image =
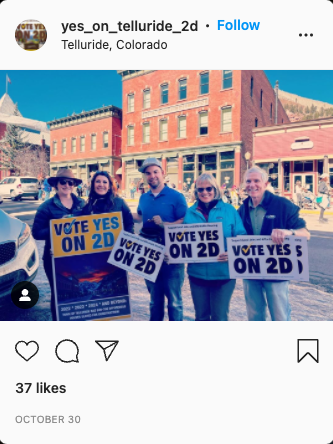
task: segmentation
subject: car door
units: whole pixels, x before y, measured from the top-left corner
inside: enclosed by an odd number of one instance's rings
[[[8,184],[8,182],[9,178],[5,178],[2,182],[1,180],[0,189],[0,195],[3,197],[9,197]]]

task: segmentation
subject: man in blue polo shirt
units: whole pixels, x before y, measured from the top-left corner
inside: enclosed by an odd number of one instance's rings
[[[163,173],[161,162],[155,158],[147,158],[143,163],[139,171],[145,174],[147,182],[150,187],[149,191],[141,196],[138,207],[137,214],[133,214],[135,222],[144,224],[139,235],[164,245],[165,244],[164,233],[164,225],[169,224],[181,223],[187,210],[187,205],[184,196],[180,193],[164,184],[164,171]],[[146,284],[151,297],[150,306],[150,321],[162,321],[164,318],[164,309],[165,295],[168,300],[168,313],[170,321],[183,321],[183,307],[181,294],[181,290],[184,280],[184,264],[168,264],[164,262],[155,283],[146,280]]]

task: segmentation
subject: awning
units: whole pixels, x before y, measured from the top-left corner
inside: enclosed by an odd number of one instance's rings
[[[95,165],[93,164],[97,165],[98,163],[98,161],[97,160],[94,160],[90,161],[86,161],[86,164],[89,165]]]
[[[107,159],[103,160],[99,160],[98,163],[101,164],[108,164],[109,162],[109,160]]]
[[[116,172],[115,174],[120,175],[122,175],[122,167],[120,167]]]

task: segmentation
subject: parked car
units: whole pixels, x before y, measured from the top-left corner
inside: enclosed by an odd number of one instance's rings
[[[0,209],[0,297],[10,294],[12,289],[18,282],[25,281],[32,281],[35,277],[37,273],[39,265],[39,257],[36,244],[31,234],[30,226],[16,218],[11,216]]]
[[[0,194],[4,198],[10,198],[14,201],[16,200],[20,200],[24,197],[32,197],[36,200],[38,200],[38,179],[34,177],[30,177],[26,176],[18,177],[11,176],[4,179],[0,182]]]
[[[0,194],[0,204],[4,203],[3,202],[3,200]]]

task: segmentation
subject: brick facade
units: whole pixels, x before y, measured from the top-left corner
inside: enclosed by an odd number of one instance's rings
[[[255,125],[255,118],[259,125],[273,124],[270,118],[270,104],[273,103],[273,120],[275,113],[275,94],[266,76],[263,71],[211,71],[193,70],[171,71],[119,71],[123,78],[123,108],[122,159],[125,164],[122,189],[126,190],[131,179],[139,180],[141,176],[137,170],[146,157],[153,156],[160,158],[166,167],[166,173],[179,190],[183,190],[183,184],[191,185],[198,175],[205,171],[214,173],[219,184],[226,182],[228,186],[241,184],[241,176],[246,167],[244,156],[245,152],[252,154],[252,129]],[[161,136],[161,121],[167,122],[167,137]],[[150,106],[144,106],[144,93],[150,90]],[[279,102],[279,119],[289,120]],[[186,83],[186,97],[181,97],[181,82]],[[180,132],[181,120],[186,120],[186,131]],[[254,80],[253,97],[250,96],[251,76]],[[200,127],[205,118],[208,123],[207,130]],[[259,106],[261,90],[263,90],[263,107]],[[149,137],[144,135],[144,125],[149,128]],[[167,100],[163,99],[163,87],[168,93]],[[129,127],[134,134],[134,139],[129,138]]]
[[[62,167],[68,167],[73,169],[75,175],[85,181],[90,177],[91,173],[98,170],[103,170],[107,171],[121,183],[121,174],[118,173],[121,166],[121,109],[111,106],[109,106],[60,119],[49,122],[51,135],[50,145],[51,155],[51,175],[55,175],[57,170]],[[72,140],[76,145],[72,147]]]

